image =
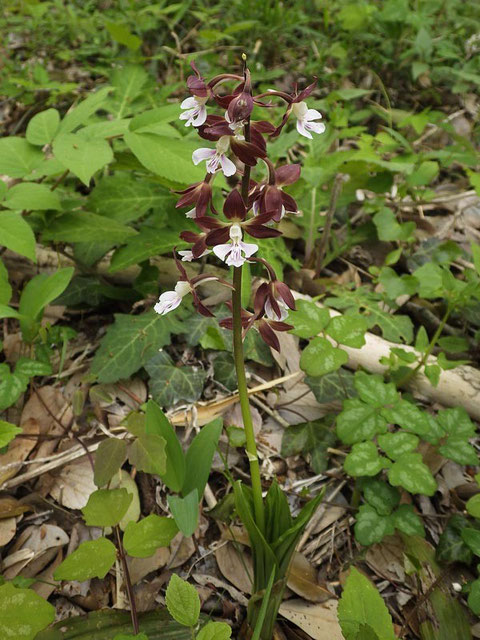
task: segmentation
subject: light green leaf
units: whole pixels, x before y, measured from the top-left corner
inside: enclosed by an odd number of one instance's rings
[[[421,437],[430,436],[436,437],[434,421],[429,418],[427,413],[423,411],[407,400],[401,399],[392,408],[384,408],[381,412],[383,416],[387,421],[400,426],[407,431],[415,433]]]
[[[108,142],[102,139],[86,140],[82,137],[72,133],[62,134],[56,137],[53,144],[53,152],[55,157],[63,166],[71,171],[75,175],[87,186],[89,186],[90,180],[96,171],[102,168],[113,159],[113,152]]]
[[[116,549],[113,543],[103,537],[98,538],[98,539],[81,543],[75,551],[66,557],[62,563],[57,568],[54,573],[54,580],[83,581],[93,578],[98,578],[103,579],[107,574],[115,562],[116,556]]]
[[[194,533],[198,525],[199,498],[197,489],[193,489],[190,493],[183,497],[172,495],[167,496],[168,505],[178,527],[185,537],[189,537]]]
[[[199,501],[202,497],[209,476],[214,454],[216,450],[220,436],[222,432],[223,422],[222,418],[216,418],[201,428],[194,438],[188,449],[185,457],[186,465],[186,471],[185,480],[181,490],[184,495],[188,494],[196,488]]]
[[[414,510],[413,506],[409,504],[401,504],[398,508],[392,515],[393,520],[395,527],[403,533],[410,536],[416,536],[425,537],[425,530],[421,518]]]
[[[182,447],[173,427],[158,405],[152,399],[147,403],[146,414],[146,433],[157,434],[165,439],[166,469],[161,475],[162,480],[171,491],[180,492],[184,484],[186,469],[186,463]]]
[[[365,334],[367,330],[367,323],[362,316],[344,315],[333,317],[329,323],[327,329],[327,334],[337,342],[344,345],[355,348],[361,348],[365,343]]]
[[[8,445],[8,443],[14,439],[17,434],[22,433],[22,429],[6,421],[0,420],[0,449]]]
[[[26,131],[26,138],[28,142],[34,145],[43,146],[51,142],[53,139],[59,127],[60,121],[60,116],[58,111],[54,108],[50,108],[33,116],[29,122]]]
[[[385,207],[374,216],[373,221],[377,229],[379,240],[384,241],[405,241],[409,239],[416,227],[415,222],[409,222],[401,224],[397,222],[395,214],[389,208]]]
[[[301,354],[300,363],[301,368],[310,376],[321,376],[339,369],[340,367],[348,362],[348,355],[344,350],[333,347],[331,343],[326,338],[320,337],[315,337],[306,347]]]
[[[45,185],[34,183],[23,182],[13,186],[7,192],[3,205],[9,209],[28,210],[46,210],[50,209],[57,210],[61,209],[60,201],[56,192],[52,191]]]
[[[125,488],[109,490],[107,489],[99,489],[91,494],[86,505],[82,510],[87,526],[91,526],[104,527],[117,525],[126,513],[133,497]]]
[[[348,399],[344,402],[342,412],[338,415],[336,423],[337,435],[345,444],[351,444],[373,438],[376,434],[385,433],[387,429],[387,424],[384,418],[380,414],[378,408],[366,404],[357,398],[352,399]]]
[[[12,288],[9,282],[9,276],[8,271],[0,259],[0,307],[7,306],[12,296]]]
[[[385,383],[382,376],[378,374],[369,374],[359,370],[355,375],[355,379],[354,384],[361,400],[370,405],[376,407],[380,407],[397,403],[399,396],[393,383]]]
[[[33,640],[39,632],[55,620],[55,608],[31,589],[23,589],[15,588],[11,583],[7,582],[0,587],[0,637],[13,640]]]
[[[384,537],[388,535],[393,535],[395,528],[392,519],[390,515],[380,515],[370,504],[360,505],[354,528],[355,537],[361,544],[367,546],[381,542]]]
[[[22,178],[29,174],[44,161],[44,156],[41,150],[29,143],[25,138],[11,136],[0,139],[0,174],[4,174],[12,178]]]
[[[147,473],[161,475],[166,472],[166,459],[165,448],[166,442],[164,438],[154,433],[146,433],[138,436],[130,446],[128,454],[130,463],[139,470]]]
[[[437,489],[437,485],[428,467],[424,464],[420,453],[405,453],[396,460],[388,471],[389,482],[393,485],[402,487],[411,493],[415,494],[420,493],[431,497]]]
[[[389,433],[378,435],[378,443],[381,449],[389,456],[393,461],[405,453],[413,452],[417,447],[419,443],[419,438],[413,434],[403,432]]]
[[[55,219],[43,233],[42,237],[44,241],[68,242],[106,242],[111,246],[123,242],[130,236],[134,236],[135,232],[132,228],[114,220],[94,213],[83,211],[78,211],[65,214]]]
[[[154,400],[161,406],[170,407],[179,401],[188,402],[195,402],[201,395],[206,377],[206,372],[198,367],[188,366],[176,366],[168,354],[164,351],[160,351],[144,365],[150,377],[150,391]]]
[[[381,596],[373,584],[362,574],[352,566],[338,606],[338,618],[345,640],[355,640],[361,625],[366,624],[371,626],[381,640],[396,640],[391,617]]]
[[[476,494],[467,501],[466,505],[466,509],[469,514],[475,518],[480,519],[480,494]]]
[[[468,596],[468,604],[473,613],[480,616],[480,577],[470,584],[470,588]]]
[[[167,587],[165,599],[167,608],[171,616],[178,622],[186,626],[192,627],[197,624],[200,612],[200,600],[197,591],[192,585],[185,581],[175,574],[173,574]]]
[[[124,45],[132,51],[136,51],[142,44],[142,40],[137,36],[131,33],[131,32],[126,25],[118,23],[107,22],[105,26],[108,31],[114,40],[120,44]],[[123,68],[121,72],[126,72]]]
[[[94,482],[99,487],[105,486],[120,469],[126,458],[127,445],[125,440],[117,438],[108,438],[101,442],[97,450],[95,457],[95,463]]]
[[[465,436],[449,436],[444,444],[438,448],[438,452],[445,457],[461,465],[468,465],[475,466],[479,464],[479,458],[475,448],[467,441]]]
[[[128,65],[124,67],[115,69],[112,75],[111,81],[115,90],[112,96],[108,99],[107,109],[118,119],[130,114],[134,111],[132,104],[139,95],[149,77],[147,72],[142,65]],[[136,36],[131,37],[136,38]]]
[[[123,538],[123,542],[125,549],[130,556],[142,558],[148,557],[154,554],[158,548],[168,546],[173,538],[178,532],[178,527],[173,519],[152,514],[137,522],[130,522],[127,526]]]
[[[231,638],[232,629],[227,623],[221,622],[209,622],[204,626],[196,636],[196,640],[227,640]]]
[[[45,307],[56,299],[67,287],[73,275],[74,271],[74,267],[67,267],[58,270],[54,273],[50,275],[44,274],[40,274],[31,279],[24,288],[20,297],[19,312],[23,315],[27,316],[33,320],[39,319]]]
[[[344,468],[347,473],[353,477],[362,476],[374,476],[384,468],[386,459],[379,456],[376,445],[372,441],[354,443],[351,451],[344,460]]]
[[[294,325],[294,329],[290,332],[302,338],[309,338],[315,336],[319,333],[326,327],[330,320],[330,313],[328,309],[319,307],[315,302],[301,300],[296,302],[296,311],[289,311],[288,322]]]
[[[0,246],[4,246],[13,251],[28,258],[36,263],[36,255],[35,248],[36,246],[34,233],[29,225],[19,212],[7,211],[2,211],[0,214]]]
[[[437,419],[440,425],[447,434],[456,436],[475,437],[475,428],[466,410],[462,407],[454,407],[456,408],[443,409],[438,412]]]
[[[82,101],[67,113],[60,124],[59,133],[62,134],[71,132],[78,128],[80,125],[85,124],[94,113],[103,106],[107,99],[108,94],[112,91],[112,87],[103,87]]]

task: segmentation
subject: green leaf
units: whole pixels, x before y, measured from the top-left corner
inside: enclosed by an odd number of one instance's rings
[[[175,574],[173,574],[167,587],[165,599],[167,608],[171,616],[178,622],[186,626],[192,627],[197,624],[200,612],[200,600],[196,590],[192,585],[185,581]]]
[[[123,538],[123,542],[125,549],[130,556],[142,558],[148,557],[154,554],[158,548],[168,546],[173,538],[178,532],[178,527],[173,519],[152,514],[137,522],[130,522],[127,526]]]
[[[390,459],[394,460],[406,453],[414,451],[417,447],[419,443],[419,438],[413,434],[402,432],[391,433],[389,432],[378,436],[377,440],[380,447],[387,455]]]
[[[234,391],[237,387],[237,381],[234,364],[233,356],[228,353],[220,353],[216,355],[213,365],[214,375],[215,380],[219,382],[230,391]]]
[[[0,420],[0,449],[8,445],[8,443],[14,439],[17,434],[22,433],[22,429],[6,421]]]
[[[52,209],[57,210],[61,209],[60,201],[56,192],[52,191],[45,185],[40,184],[23,182],[13,186],[8,191],[2,205],[10,209],[27,210],[45,210]]]
[[[330,313],[328,309],[319,307],[316,303],[308,301],[299,300],[296,304],[296,311],[289,311],[288,322],[294,325],[294,329],[290,332],[302,338],[309,338],[318,334],[326,327],[330,320]]]
[[[367,330],[367,323],[364,318],[360,316],[344,315],[340,315],[332,318],[327,327],[327,334],[337,342],[344,345],[355,348],[361,348],[365,343],[365,334]]]
[[[104,537],[98,539],[81,543],[75,551],[66,557],[62,563],[57,568],[54,573],[54,580],[84,581],[93,578],[98,578],[103,579],[114,564],[116,559],[116,549],[113,543]]]
[[[374,507],[378,514],[384,516],[391,514],[392,512],[398,505],[400,500],[400,495],[397,489],[378,479],[368,478],[362,484],[363,492],[365,500],[373,507]]]
[[[9,275],[7,270],[2,261],[0,259],[0,307],[6,306],[11,299],[12,295],[12,288],[9,282]]]
[[[455,407],[457,408],[452,408],[440,410],[437,415],[437,419],[440,425],[447,434],[458,436],[464,436],[468,438],[475,436],[475,428],[466,410],[462,407]]]
[[[3,373],[3,371],[0,380],[0,411],[2,411],[9,407],[17,401],[20,396],[26,389],[28,385],[28,381],[22,376],[18,376],[9,372]]]
[[[184,495],[189,494],[196,488],[199,500],[201,500],[209,476],[214,454],[216,450],[223,426],[223,422],[222,418],[216,418],[201,428],[194,438],[188,449],[185,457],[186,463],[186,469],[185,480],[182,489]]]
[[[232,629],[227,623],[221,622],[208,622],[199,632],[196,636],[196,640],[227,640],[231,638]]]
[[[461,535],[463,540],[476,556],[480,556],[480,530],[468,527],[466,527],[461,531]]]
[[[115,116],[116,119],[120,119],[137,111],[138,107],[134,104],[136,99],[140,98],[142,89],[149,79],[149,75],[143,66],[130,64],[123,67],[118,67],[114,69],[111,75],[111,82],[115,91],[109,98],[106,105],[106,109]]]
[[[134,373],[157,353],[159,349],[169,343],[171,331],[178,326],[178,322],[170,317],[160,316],[153,311],[149,311],[139,316],[116,314],[114,324],[109,326],[92,363],[91,370],[93,374],[97,375],[99,381],[103,383],[115,382],[122,378],[126,378]]]
[[[142,633],[136,634],[137,635],[131,634],[126,634],[120,633],[122,634],[116,634],[113,639],[114,640],[149,640],[148,636],[146,634]]]
[[[332,346],[328,339],[320,337],[315,337],[307,346],[301,354],[300,363],[301,368],[310,376],[321,376],[339,369],[340,367],[348,362],[348,354],[343,350]]]
[[[94,113],[103,106],[107,99],[108,94],[112,91],[112,87],[103,87],[94,93],[90,94],[86,99],[82,101],[67,113],[60,124],[59,133],[63,134],[76,130],[80,125],[85,124]]]
[[[344,468],[347,473],[353,477],[360,476],[373,476],[380,472],[385,467],[385,458],[381,458],[378,453],[376,445],[370,441],[353,444],[352,449],[345,459],[344,464]]]
[[[375,587],[366,577],[352,566],[338,605],[338,618],[345,640],[354,640],[360,629],[361,625],[368,624],[382,640],[392,640],[396,639],[390,614],[381,596]]]
[[[398,458],[393,464],[388,471],[389,482],[393,485],[402,487],[411,493],[415,494],[420,493],[431,497],[437,489],[437,485],[428,467],[424,464],[420,453],[405,453]]]
[[[188,184],[202,180],[205,174],[204,167],[193,165],[191,158],[194,150],[198,147],[198,143],[183,138],[179,139],[160,136],[150,133],[135,133],[131,131],[125,134],[124,138],[125,142],[137,158],[144,166],[155,174],[181,184]]]
[[[472,560],[472,551],[469,546],[465,542],[462,535],[464,530],[469,528],[470,523],[465,517],[459,514],[454,514],[448,521],[446,526],[439,539],[436,550],[436,557],[439,562],[450,564],[456,562],[461,562],[469,565]]]
[[[467,501],[465,507],[468,513],[474,517],[480,519],[480,494],[476,494]]]
[[[120,247],[114,252],[109,269],[109,273],[115,273],[121,270],[125,269],[134,264],[138,264],[153,256],[159,255],[171,252],[174,246],[182,247],[182,241],[178,239],[178,233],[167,229],[156,229],[144,226],[139,233],[127,239],[125,246]]]
[[[377,229],[379,240],[388,242],[391,241],[407,241],[412,234],[416,227],[415,223],[411,222],[403,223],[401,224],[397,222],[395,215],[389,208],[385,207],[374,216],[373,221]]]
[[[22,216],[20,212],[6,211],[0,211],[0,245],[5,247],[28,258],[36,263],[36,247],[35,236],[30,226]]]
[[[403,533],[410,536],[416,536],[425,537],[425,530],[421,518],[414,510],[413,506],[408,504],[401,504],[398,508],[392,515],[393,520],[395,527]]]
[[[367,546],[381,542],[384,537],[388,535],[393,535],[395,528],[391,516],[387,515],[380,515],[370,504],[360,505],[354,528],[355,537],[360,544]]]
[[[124,45],[131,50],[135,51],[142,45],[142,40],[137,36],[131,33],[131,31],[123,24],[119,24],[108,22],[104,25],[114,40],[120,44]]]
[[[415,433],[425,439],[425,436],[431,436],[435,437],[435,422],[433,418],[430,419],[428,414],[420,409],[415,405],[401,398],[393,407],[382,409],[382,415],[387,421],[400,426],[407,431]]]
[[[368,440],[381,433],[385,433],[387,429],[387,423],[384,418],[380,415],[378,408],[366,404],[357,398],[345,400],[342,412],[338,415],[336,423],[337,435],[345,444],[351,444],[365,440]]]
[[[198,506],[199,498],[197,489],[193,489],[190,493],[183,497],[172,495],[167,496],[168,505],[178,527],[185,537],[189,537],[194,533],[198,525],[198,514],[199,508]]]
[[[442,297],[444,293],[443,282],[443,270],[439,265],[432,262],[427,262],[414,271],[413,274],[417,279],[419,283],[419,287],[418,292],[420,297],[430,299],[440,297]]]
[[[162,480],[171,491],[180,492],[184,484],[186,469],[186,464],[183,450],[175,431],[168,419],[154,401],[150,400],[147,404],[146,413],[146,433],[156,434],[164,438],[166,443],[165,447],[166,461],[166,469],[161,475]]]
[[[77,212],[67,213],[55,219],[43,232],[42,239],[59,242],[79,242],[83,243],[92,242],[106,242],[111,246],[125,241],[131,236],[135,236],[135,231],[131,228],[115,220],[93,213],[85,211],[79,211]]]
[[[397,403],[399,396],[394,383],[385,383],[382,376],[378,374],[369,374],[359,370],[355,375],[355,379],[354,384],[361,400],[370,405],[376,407],[380,407]]]
[[[121,468],[126,458],[127,449],[127,445],[125,440],[117,438],[108,438],[101,442],[97,450],[95,457],[95,462],[94,483],[99,487],[106,485]]]
[[[33,320],[38,320],[41,316],[45,307],[56,299],[67,287],[73,275],[74,271],[73,266],[60,269],[51,275],[43,274],[37,275],[31,279],[23,289],[20,300],[19,309],[21,314],[27,316]]]
[[[130,463],[139,470],[147,473],[161,475],[165,473],[166,469],[166,455],[165,450],[166,442],[163,437],[155,433],[147,433],[145,434],[140,434],[129,447],[128,456]]]
[[[29,378],[36,376],[51,375],[52,371],[52,367],[49,362],[44,362],[21,356],[17,361],[15,368],[15,374]]]
[[[409,186],[424,186],[429,184],[438,175],[439,169],[439,165],[437,161],[427,160],[419,164],[411,174],[407,176],[406,181]]]
[[[4,174],[12,178],[23,178],[29,174],[44,161],[44,155],[41,150],[29,143],[25,138],[10,136],[8,137],[0,138],[0,174]]]
[[[53,152],[55,157],[63,166],[71,171],[75,175],[88,187],[91,179],[95,172],[99,170],[113,160],[113,152],[108,142],[102,139],[87,140],[80,136],[72,133],[57,135],[53,143]]]
[[[478,275],[480,275],[480,246],[479,244],[475,244],[471,244],[472,257],[474,265]],[[479,188],[480,186],[480,181],[479,183]],[[480,178],[480,173],[479,176]]]
[[[304,381],[312,391],[316,399],[320,404],[327,403],[337,400],[343,400],[349,397],[353,397],[356,393],[353,382],[353,375],[349,370],[341,369],[319,377],[306,376]]]
[[[31,589],[17,589],[11,583],[7,582],[0,587],[0,636],[5,639],[20,640],[34,640],[36,634],[55,620],[55,608]]]
[[[87,526],[91,526],[104,527],[117,525],[121,520],[127,511],[133,497],[125,488],[109,490],[107,489],[99,489],[91,494],[86,505],[82,510]]]
[[[445,443],[438,448],[438,452],[445,457],[448,458],[461,465],[469,465],[474,466],[478,465],[479,461],[478,455],[475,448],[465,440],[465,436],[449,436]]]
[[[170,407],[179,401],[191,403],[197,401],[203,390],[206,374],[204,370],[190,366],[176,366],[173,361],[165,351],[160,351],[145,364],[145,368],[150,377],[150,391],[154,400],[160,405],[166,407]]]
[[[26,131],[26,138],[28,142],[34,145],[43,146],[51,142],[53,139],[59,127],[60,121],[60,116],[58,110],[51,108],[34,115],[29,122]]]
[[[477,579],[470,584],[470,588],[467,601],[470,608],[475,615],[480,615],[480,579]]]

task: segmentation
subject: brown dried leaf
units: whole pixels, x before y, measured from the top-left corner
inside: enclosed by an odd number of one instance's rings
[[[309,601],[319,603],[330,599],[333,595],[325,588],[318,584],[317,577],[317,573],[315,569],[303,554],[296,552],[293,557],[292,562],[289,569],[287,585],[293,592]]]
[[[16,437],[10,445],[6,453],[0,456],[0,486],[7,480],[15,476],[21,468],[23,462],[34,448],[37,442],[36,438]],[[23,435],[29,434],[34,435],[38,435],[39,431],[39,425],[36,419],[32,418],[21,422],[21,427],[23,431]]]
[[[14,498],[9,496],[4,497],[0,498],[0,520],[4,518],[11,518],[20,515],[26,511],[32,510],[32,508],[28,505],[23,504]]]
[[[93,479],[93,471],[87,458],[83,457],[78,461],[65,465],[55,479],[50,491],[50,495],[58,502],[64,506],[71,509],[81,509],[86,505],[89,497],[96,489]]]
[[[16,532],[16,517],[11,517],[0,520],[0,548],[4,546],[10,542],[13,538]]]
[[[280,608],[280,614],[309,634],[312,640],[344,640],[337,617],[337,601],[331,600],[322,604],[311,604],[299,599],[285,601]]]
[[[219,568],[224,577],[232,583],[236,587],[245,593],[252,594],[253,564],[249,553],[239,553],[235,545],[231,543],[226,543],[219,546],[215,552],[215,557]]]

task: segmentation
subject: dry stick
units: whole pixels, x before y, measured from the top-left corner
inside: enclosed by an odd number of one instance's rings
[[[327,211],[325,225],[319,242],[316,259],[315,272],[315,278],[321,277],[320,276],[328,242],[334,214],[336,210],[337,201],[340,194],[344,178],[344,174],[337,174],[334,181],[333,185],[328,209]]]
[[[134,593],[129,573],[127,561],[120,533],[119,525],[115,525],[114,529],[116,538],[117,546],[123,570],[128,598],[130,606],[130,611],[133,629],[135,636],[139,634],[138,614],[137,611]]]

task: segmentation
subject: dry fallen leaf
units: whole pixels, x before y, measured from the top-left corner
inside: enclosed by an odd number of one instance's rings
[[[9,543],[13,538],[15,534],[16,530],[16,520],[15,516],[10,518],[5,518],[0,520],[0,547],[2,547]]]
[[[72,509],[82,509],[87,503],[89,497],[96,489],[93,479],[93,471],[87,458],[83,457],[78,461],[65,465],[55,477],[53,484],[50,489],[50,494],[57,502],[66,507]]]
[[[215,552],[215,557],[219,568],[224,577],[232,583],[236,587],[245,593],[251,594],[252,590],[253,566],[250,554],[242,553],[240,554],[233,543],[228,542],[219,546]]]
[[[289,569],[287,585],[293,592],[309,601],[319,603],[330,599],[332,595],[326,588],[319,585],[317,579],[317,573],[315,569],[303,554],[295,552]]]
[[[146,558],[134,558],[128,557],[127,560],[132,585],[137,583],[150,573],[166,566],[170,555],[168,548],[162,547],[157,549],[153,555]]]
[[[0,487],[7,480],[15,476],[20,469],[24,461],[37,444],[37,439],[34,437],[30,438],[20,437],[16,437],[10,444],[6,453],[0,456]],[[36,419],[30,418],[25,421],[21,420],[21,427],[23,431],[23,435],[30,434],[35,437],[39,432],[39,425]]]
[[[311,604],[299,599],[285,601],[280,608],[280,615],[296,625],[309,634],[312,640],[344,640],[337,617],[337,600],[330,600],[322,604]]]

